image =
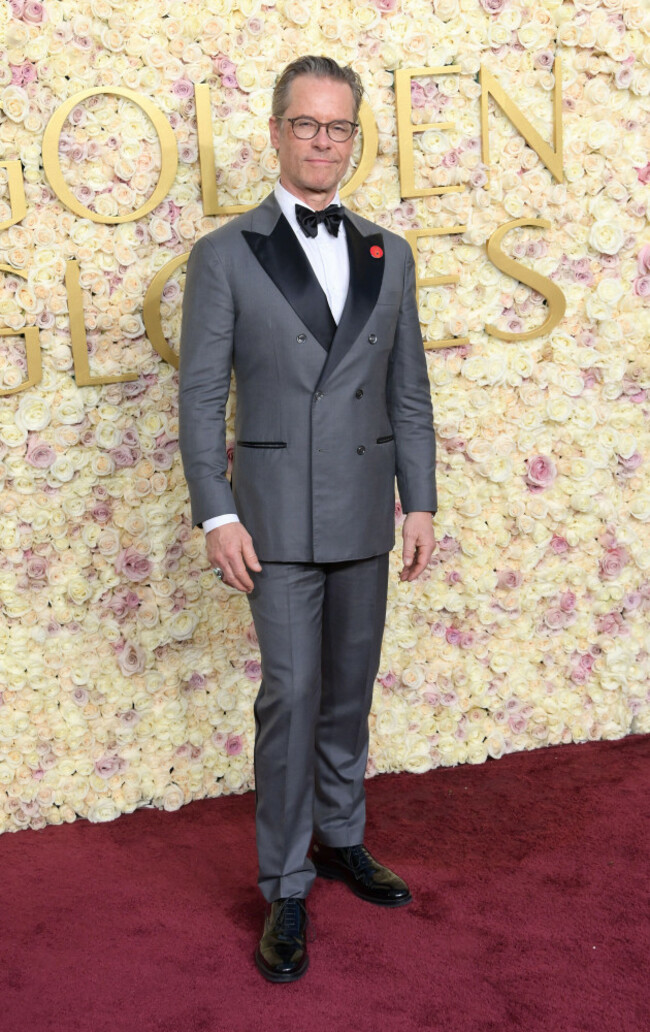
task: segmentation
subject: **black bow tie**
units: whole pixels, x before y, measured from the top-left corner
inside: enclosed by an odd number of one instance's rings
[[[305,235],[312,238],[316,237],[318,232],[318,224],[322,222],[329,233],[334,236],[338,236],[339,227],[343,218],[343,209],[341,205],[331,204],[322,211],[314,211],[297,203],[295,209],[297,221]]]

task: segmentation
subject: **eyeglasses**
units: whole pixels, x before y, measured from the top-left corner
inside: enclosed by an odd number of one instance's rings
[[[310,117],[301,116],[293,118],[283,119],[290,123],[294,135],[299,139],[308,140],[316,137],[321,127],[325,128],[328,136],[333,142],[344,142],[350,139],[357,127],[357,123],[344,120],[337,120],[326,123],[322,123]]]

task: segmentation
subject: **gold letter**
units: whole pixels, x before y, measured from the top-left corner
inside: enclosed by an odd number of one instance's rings
[[[212,134],[212,126],[210,102],[210,90],[208,84],[195,84],[195,101],[197,124],[197,128],[203,209],[205,216],[238,214],[249,210],[255,205],[241,204],[219,206],[217,193],[216,172]]]
[[[49,183],[63,204],[76,214],[97,223],[114,224],[133,221],[149,213],[163,201],[172,186],[177,171],[178,153],[174,132],[162,112],[148,99],[127,88],[112,87],[108,88],[91,88],[77,93],[57,109],[48,122],[43,137],[43,167]],[[156,129],[161,149],[161,169],[157,185],[149,200],[133,213],[114,216],[103,216],[92,211],[78,201],[65,182],[61,169],[58,151],[60,133],[69,114],[81,101],[99,94],[113,94],[131,100],[147,114]]]
[[[340,189],[340,197],[344,198],[350,196],[365,180],[372,168],[377,157],[379,137],[376,123],[372,110],[365,100],[363,101],[359,111],[359,119],[362,135],[362,150],[359,163],[354,173],[345,185]]]
[[[0,388],[0,396],[5,396],[20,392],[38,384],[42,377],[42,368],[38,327],[26,327],[17,331],[8,327],[0,329],[0,336],[23,336],[25,340],[25,348],[27,364],[27,379],[21,382],[18,386],[11,388]],[[1,264],[0,271],[26,279],[28,278],[24,273],[10,266]],[[20,165],[16,160],[15,164]]]
[[[455,185],[417,189],[414,182],[413,135],[433,129],[444,130],[454,128],[455,123],[448,121],[414,125],[411,116],[411,81],[413,77],[447,74],[459,74],[461,69],[455,64],[440,67],[408,69],[399,69],[395,71],[395,90],[398,142],[400,185],[402,198],[422,197],[452,192],[459,192],[465,188],[461,185]]]
[[[503,331],[490,324],[485,325],[485,331],[502,340],[511,341],[532,339],[546,334],[561,321],[566,309],[566,299],[559,287],[549,279],[522,265],[502,252],[500,246],[503,236],[512,229],[522,226],[537,226],[549,229],[551,224],[547,219],[536,219],[522,218],[503,224],[493,233],[487,243],[487,254],[492,263],[504,273],[525,284],[544,296],[548,300],[549,313],[542,325],[537,328],[518,333]]]
[[[482,151],[483,163],[489,167],[488,97],[491,95],[515,127],[553,175],[559,183],[563,181],[562,89],[561,72],[561,58],[556,56],[553,68],[555,78],[553,98],[553,148],[546,142],[505,92],[493,75],[481,65],[480,70]]]
[[[71,341],[76,382],[78,386],[97,385],[136,380],[139,375],[127,373],[104,377],[91,376],[90,372],[86,333],[84,322],[83,303],[80,282],[78,261],[71,259],[66,262],[65,278],[69,312]]]
[[[168,279],[177,268],[187,261],[190,251],[176,256],[164,265],[156,274],[145,294],[143,309],[143,317],[148,338],[158,354],[175,368],[179,369],[179,359],[167,342],[164,336],[160,316],[160,306],[163,289]]]
[[[10,209],[11,213],[10,218],[0,223],[0,232],[19,222],[25,217],[27,210],[24,188],[22,166],[19,160],[0,161],[0,167],[6,168],[8,173],[8,185]]]
[[[430,230],[411,230],[405,231],[405,237],[411,248],[416,266],[416,291],[422,286],[433,286],[458,283],[459,279],[458,274],[451,274],[424,278],[420,278],[417,271],[418,265],[418,258],[417,243],[418,239],[424,236],[437,236],[464,233],[467,229],[467,225],[457,225],[448,228],[444,227]],[[425,350],[430,350],[463,345],[469,343],[469,338],[454,337],[425,342]]]

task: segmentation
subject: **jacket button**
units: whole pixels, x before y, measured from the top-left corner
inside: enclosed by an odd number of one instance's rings
[[[297,335],[296,339],[297,343],[303,344],[306,340],[306,335],[307,334],[301,333]]]
[[[378,339],[376,334],[372,333],[368,335],[368,342],[372,345],[376,344],[377,340]]]
[[[317,401],[321,400],[324,396],[323,392],[319,390],[315,392],[314,396],[314,400]]]
[[[356,450],[358,455],[362,455],[364,454],[366,449],[364,445],[359,445]]]
[[[364,392],[362,388],[358,388],[355,393],[355,397],[358,399],[362,398],[364,396]]]

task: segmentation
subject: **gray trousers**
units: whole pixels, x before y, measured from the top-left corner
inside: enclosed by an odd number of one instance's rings
[[[268,902],[286,896],[306,897],[316,875],[307,854],[313,832],[322,843],[335,847],[362,843],[365,824],[364,776],[368,749],[368,718],[379,661],[386,611],[388,553],[367,559],[340,563],[317,564],[264,562],[262,572],[253,576],[255,587],[249,599],[261,653],[262,682],[255,706],[256,735],[255,744],[256,826],[260,888]]]

